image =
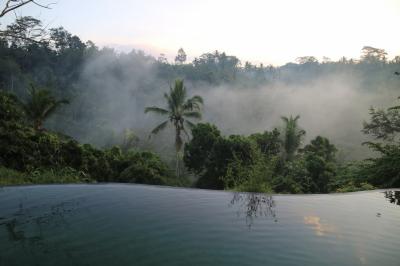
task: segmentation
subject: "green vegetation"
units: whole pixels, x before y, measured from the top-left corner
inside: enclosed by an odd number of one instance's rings
[[[182,185],[173,180],[167,165],[162,162],[158,156],[150,152],[146,152],[131,150],[124,152],[118,147],[103,150],[95,148],[88,144],[81,144],[69,137],[57,133],[44,130],[37,131],[32,126],[32,117],[25,114],[24,105],[12,94],[0,92],[0,137],[0,158],[1,172],[0,179],[2,184],[31,183],[54,183],[77,182],[131,182],[153,184],[167,184]]]
[[[7,168],[0,166],[0,186],[9,185],[17,185],[40,184],[56,184],[73,183],[94,182],[94,181],[86,177],[83,173],[72,168],[67,167],[62,169],[55,170],[51,169],[50,170],[44,169],[46,170],[37,169],[30,172],[23,172]]]
[[[390,142],[385,144],[369,142],[365,144],[382,154],[381,156],[354,163],[340,164],[336,161],[337,148],[326,138],[318,136],[301,149],[301,141],[306,132],[298,127],[299,116],[282,119],[284,124],[281,131],[275,129],[270,132],[253,134],[248,137],[232,135],[228,137],[223,137],[215,125],[207,124],[198,124],[192,130],[193,137],[190,142],[185,145],[185,153],[184,160],[187,168],[200,176],[197,182],[198,187],[264,192],[299,193],[318,193],[355,191],[372,189],[376,187],[400,187],[400,147],[398,140],[400,113],[397,107],[382,111],[371,110],[371,123],[364,123],[364,132],[373,135],[378,139],[383,139]]]
[[[284,155],[284,159],[289,161],[293,160],[294,157],[301,144],[303,136],[307,133],[306,132],[298,127],[298,121],[300,117],[301,116],[296,116],[294,119],[291,115],[289,118],[285,117],[281,117],[284,122],[284,129],[282,133],[282,136],[283,140],[282,140]]]
[[[39,20],[23,16],[0,32],[0,184],[62,183],[77,182],[128,182],[245,191],[291,193],[320,193],[352,191],[400,186],[400,106],[383,109],[370,108],[370,121],[364,123],[363,131],[370,141],[363,143],[374,152],[370,159],[355,161],[337,159],[340,148],[333,139],[321,136],[307,139],[306,129],[301,127],[304,116],[281,117],[281,127],[263,132],[251,132],[252,127],[245,129],[252,134],[229,134],[242,127],[238,118],[236,128],[220,126],[218,117],[207,117],[217,125],[205,122],[196,124],[190,119],[201,120],[203,108],[202,92],[226,88],[236,91],[257,89],[263,86],[310,85],[309,81],[332,75],[344,76],[349,73],[359,78],[360,87],[369,92],[381,87],[398,89],[399,79],[392,73],[400,69],[400,58],[388,61],[384,50],[368,46],[363,48],[360,60],[342,58],[338,62],[328,61],[320,62],[314,57],[300,57],[296,61],[280,67],[257,65],[246,62],[242,65],[238,58],[218,51],[204,54],[188,63],[185,50],[180,49],[174,63],[169,63],[165,57],[155,58],[137,50],[122,55],[108,48],[99,49],[92,41],[84,42],[62,28],[43,30]],[[152,130],[150,134],[158,134],[158,138],[147,139],[149,125],[143,126],[150,118],[143,115],[143,111],[162,115],[166,119]],[[158,107],[162,98],[160,89],[173,80],[174,84],[164,96],[166,107]],[[163,136],[160,132],[170,124],[174,127],[174,146],[169,146],[172,135]],[[213,108],[228,104],[235,105],[219,93],[220,100]],[[254,111],[254,119],[260,122],[259,113]],[[238,114],[226,111],[231,117]],[[157,105],[148,107],[149,103]]]
[[[29,90],[29,98],[27,102],[23,105],[25,112],[30,120],[31,120],[33,124],[33,128],[36,130],[42,130],[43,122],[60,107],[60,105],[70,103],[66,100],[57,100],[52,96],[50,91],[45,89],[37,89],[31,83],[31,87]]]
[[[280,138],[278,129],[260,134],[253,134],[248,137],[233,135],[226,137],[221,136],[216,126],[208,124],[199,124],[192,129],[193,137],[191,141],[185,145],[185,152],[184,161],[188,168],[200,175],[197,185],[199,187],[253,191],[272,191],[286,193],[325,193],[331,191],[331,183],[335,182],[337,175],[335,158],[336,148],[325,138],[318,136],[302,149],[300,149],[299,138],[304,135],[304,131],[298,130],[293,121],[297,122],[298,118],[285,120],[282,134],[287,137]],[[289,146],[289,138],[292,142],[295,147]],[[288,124],[292,133],[288,133]],[[291,134],[294,132],[300,132],[300,134]],[[297,141],[292,141],[294,137]]]
[[[384,110],[376,110],[372,107],[370,111],[371,119],[369,123],[367,122],[364,123],[364,133],[372,135],[376,141],[364,143],[379,154],[381,156],[367,160],[362,172],[367,181],[374,185],[387,188],[390,187],[400,187],[400,109],[398,105]]]
[[[188,138],[189,135],[185,126],[191,128],[195,125],[187,118],[201,119],[201,106],[203,103],[203,99],[199,96],[194,96],[186,100],[186,89],[182,80],[177,79],[173,88],[171,86],[169,94],[165,93],[164,96],[167,102],[167,109],[154,106],[145,108],[145,113],[152,112],[160,115],[167,116],[168,119],[157,126],[151,131],[151,134],[156,134],[167,126],[169,122],[172,123],[175,129],[175,138],[176,160],[176,174],[179,178],[180,171],[180,167],[179,163],[181,150],[184,142],[182,138],[182,132],[184,132]]]

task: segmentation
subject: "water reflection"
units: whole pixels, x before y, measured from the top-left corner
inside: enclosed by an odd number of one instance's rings
[[[278,221],[276,217],[275,208],[276,204],[272,196],[264,194],[256,193],[243,193],[235,192],[232,199],[230,202],[230,206],[236,205],[238,208],[237,212],[238,216],[245,215],[246,224],[250,229],[254,222],[257,217],[261,217],[272,218],[276,222]]]
[[[329,233],[334,233],[336,230],[334,226],[330,225],[331,224],[324,223],[321,221],[321,217],[317,216],[305,216],[304,219],[304,223],[312,228],[317,236],[323,236]]]
[[[17,211],[8,217],[4,217],[0,218],[0,229],[3,225],[9,241],[12,245],[12,247],[18,250],[21,249],[25,252],[30,254],[41,253],[49,253],[54,247],[46,242],[45,233],[54,228],[63,227],[64,229],[69,226],[69,224],[66,219],[76,211],[81,200],[74,200],[51,205],[44,204],[26,208],[21,202],[19,205]]]
[[[389,202],[396,205],[400,205],[400,191],[385,191],[384,193],[386,200],[387,198]]]

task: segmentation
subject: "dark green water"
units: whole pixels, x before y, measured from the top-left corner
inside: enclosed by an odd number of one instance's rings
[[[325,195],[286,196],[282,195],[271,196],[189,189],[163,188],[150,186],[109,184],[111,185],[65,185],[10,187],[0,188],[0,266],[23,265],[220,265],[400,265],[400,193],[377,191],[360,193]]]

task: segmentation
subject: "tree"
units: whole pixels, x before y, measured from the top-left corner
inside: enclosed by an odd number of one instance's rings
[[[281,150],[281,147],[280,134],[279,130],[275,128],[273,131],[269,132],[270,131],[266,131],[263,133],[257,133],[250,135],[250,139],[253,139],[257,144],[263,154],[269,156],[274,156],[279,154]]]
[[[158,62],[162,64],[168,64],[168,59],[167,59],[165,54],[164,53],[160,53],[159,57],[157,59]]]
[[[231,167],[233,162],[240,166],[252,166],[260,157],[261,153],[258,149],[255,142],[246,137],[238,135],[232,135],[230,136],[217,138],[213,146],[209,155],[209,159],[205,161],[205,170],[199,179],[196,185],[201,188],[207,188],[218,189],[231,188],[237,184],[241,183],[243,177],[238,173],[241,171],[236,171],[238,167]],[[228,173],[229,169],[234,170]]]
[[[137,145],[139,141],[139,139],[132,129],[127,129],[129,128],[123,130],[122,137],[123,139],[121,144],[120,144],[122,152],[127,152],[131,149],[135,148]]]
[[[29,119],[33,122],[33,126],[35,130],[42,130],[43,122],[50,116],[63,104],[67,104],[70,102],[64,99],[58,100],[53,96],[49,90],[45,89],[38,89],[34,87],[36,86],[31,85],[31,88],[28,90],[29,96],[28,102],[24,103],[24,108],[27,115]]]
[[[4,38],[10,42],[19,46],[27,46],[27,44],[36,43],[41,43],[44,39],[46,33],[42,26],[42,22],[39,20],[29,16],[24,17],[16,18],[15,22],[7,26],[6,30],[0,32],[0,36]]]
[[[69,48],[72,36],[71,34],[62,27],[58,27],[60,28],[54,28],[50,29],[50,37],[53,43],[54,48],[59,51],[62,51],[68,48]]]
[[[184,64],[186,62],[187,56],[184,50],[182,49],[184,48],[180,48],[178,51],[178,53],[176,57],[175,58],[175,63],[178,64]]]
[[[300,64],[314,63],[318,63],[318,60],[313,56],[304,56],[296,58],[296,62],[298,62]]]
[[[211,83],[222,82],[220,81],[231,82],[236,79],[236,75],[239,70],[240,60],[234,56],[229,56],[224,52],[214,51],[216,52],[202,54],[199,58],[195,58],[193,62],[194,67],[198,73],[200,79],[206,80]]]
[[[316,138],[310,141],[310,144],[306,145],[302,151],[306,153],[312,153],[317,155],[323,158],[324,160],[329,161],[334,161],[336,155],[337,149],[333,143],[332,145],[328,139],[320,136],[317,136]]]
[[[370,112],[371,117],[370,122],[364,122],[363,133],[372,135],[377,140],[383,140],[383,143],[369,141],[363,144],[370,146],[369,147],[373,150],[379,153],[382,156],[369,159],[367,159],[362,172],[368,182],[372,183],[374,185],[386,187],[395,187],[400,186],[400,141],[399,137],[400,133],[400,106],[397,106],[386,109],[388,110],[376,110],[372,108]]]
[[[396,187],[400,186],[400,144],[385,144],[379,143],[367,142],[366,144],[373,150],[379,153],[380,155],[379,157],[371,158],[366,160],[361,173],[366,180],[367,181],[376,186],[387,188]]]
[[[152,112],[169,118],[157,126],[151,131],[151,134],[156,134],[165,128],[170,123],[174,126],[175,130],[176,166],[176,173],[179,178],[180,169],[179,164],[179,155],[181,151],[183,143],[182,132],[189,136],[187,132],[186,127],[192,128],[195,124],[189,120],[190,118],[197,119],[202,119],[201,110],[203,103],[203,99],[197,95],[187,99],[187,92],[183,80],[177,79],[175,82],[174,87],[170,87],[170,91],[169,94],[165,93],[164,96],[167,102],[167,108],[162,108],[155,106],[145,108],[145,113]]]
[[[396,64],[400,64],[400,56],[399,55],[395,56],[392,60],[391,63]],[[395,72],[398,73],[399,73],[400,72]],[[396,74],[398,75],[400,74]]]
[[[370,115],[371,117],[369,122],[363,122],[363,128],[362,132],[366,134],[370,134],[377,139],[387,141],[391,141],[395,140],[398,135],[400,131],[400,106],[396,106],[387,109],[387,110],[371,108],[370,111]]]
[[[281,118],[284,122],[284,126],[281,133],[283,146],[283,156],[284,160],[292,160],[302,142],[302,140],[306,133],[304,130],[300,129],[298,125],[298,121],[300,117],[298,114],[294,119],[291,115],[289,118],[287,117],[282,116]]]
[[[310,142],[310,144],[306,145],[303,151],[305,154],[305,164],[310,176],[312,180],[313,185],[311,188],[311,192],[328,193],[328,183],[332,180],[336,173],[335,157],[337,150],[335,146],[329,142],[329,140],[318,135],[315,139]]]
[[[362,51],[362,54],[361,59],[366,62],[370,63],[382,61],[386,61],[387,52],[383,49],[381,49],[369,46],[364,46],[361,51]]]
[[[30,4],[34,4],[40,7],[48,9],[50,8],[51,4],[46,5],[42,4],[37,1],[33,0],[7,0],[1,12],[0,13],[0,18],[1,18],[10,12],[14,12],[17,9],[23,6]]]
[[[41,26],[40,21],[31,17],[17,17],[15,22],[12,27],[7,26],[6,30],[0,30],[0,37],[7,38],[21,39],[25,41],[38,42],[37,38],[43,34],[44,30]],[[32,0],[7,0],[1,10],[0,14],[0,18],[5,17],[8,13],[13,12],[18,9],[26,5],[32,4],[49,10],[52,4],[42,4],[38,1]],[[29,28],[32,30],[27,34]]]
[[[211,153],[213,148],[215,144],[221,137],[221,133],[216,126],[208,123],[199,123],[191,129],[192,138],[190,142],[186,143],[184,149],[184,161],[185,165],[189,170],[194,172],[198,174],[202,174],[206,170],[206,166],[209,162]]]

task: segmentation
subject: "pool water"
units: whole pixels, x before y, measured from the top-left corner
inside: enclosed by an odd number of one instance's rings
[[[139,185],[101,184],[97,185],[59,185],[6,187],[0,188],[0,266],[25,265],[188,265],[371,265],[400,266],[400,191],[377,191],[341,194],[315,195],[272,195],[175,188]]]

